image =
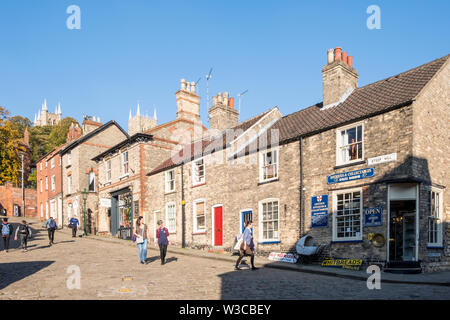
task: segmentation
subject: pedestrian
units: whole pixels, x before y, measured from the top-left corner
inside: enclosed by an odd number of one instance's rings
[[[46,222],[46,226],[48,233],[49,241],[49,245],[50,247],[53,243],[54,245],[54,234],[57,227],[56,221],[52,218],[54,217],[50,217]]]
[[[147,225],[144,223],[143,218],[142,216],[139,216],[136,221],[136,227],[134,232],[134,236],[136,239],[135,241],[137,245],[139,250],[139,255],[141,265],[142,264],[147,264],[147,246],[149,237]]]
[[[23,251],[28,251],[27,248],[27,244],[28,238],[31,238],[32,234],[31,229],[25,220],[23,220],[21,226],[20,224],[16,230],[14,240],[18,240],[17,239],[18,234],[20,236],[21,246]]]
[[[7,218],[3,218],[3,220],[1,228],[1,233],[3,240],[4,245],[4,249],[7,253],[9,248],[9,243],[10,237],[13,233],[13,227],[12,225],[8,223],[8,219]]]
[[[259,269],[254,266],[254,252],[253,231],[253,225],[251,220],[250,220],[246,222],[246,223],[244,232],[242,236],[242,243],[240,246],[240,254],[238,260],[236,261],[235,270],[240,270],[239,266],[242,259],[245,255],[250,256],[251,258],[251,270],[255,270]]]
[[[161,264],[164,265],[165,263],[165,259],[167,251],[167,247],[169,244],[169,238],[168,240],[169,234],[168,229],[164,227],[163,220],[159,220],[158,223],[159,227],[157,230],[156,236],[158,240],[158,244],[160,249],[160,254]]]
[[[79,225],[79,221],[76,217],[72,217],[69,222],[69,227],[73,228],[72,229],[72,237],[74,238],[76,237],[77,229]]]

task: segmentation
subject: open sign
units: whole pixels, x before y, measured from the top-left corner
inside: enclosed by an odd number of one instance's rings
[[[382,224],[382,217],[383,209],[380,205],[379,207],[369,208],[364,208],[364,225],[369,227],[374,226],[381,226]]]

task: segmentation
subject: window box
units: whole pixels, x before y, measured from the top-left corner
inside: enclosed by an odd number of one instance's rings
[[[336,166],[355,163],[364,160],[364,126],[362,122],[358,124],[354,124],[344,127],[338,128],[336,131]]]

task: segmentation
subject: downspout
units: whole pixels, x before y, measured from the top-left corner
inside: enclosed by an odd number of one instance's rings
[[[182,210],[182,248],[185,248],[185,207],[184,188],[184,165],[182,162],[181,167],[181,196],[182,202],[181,200]]]
[[[303,236],[304,232],[304,198],[303,194],[304,190],[303,179],[303,138],[301,135],[299,142],[299,150],[300,156],[299,154],[300,159],[299,163],[300,169],[300,191],[299,195],[300,207],[299,220],[300,226],[299,231],[300,229],[300,238]]]
[[[62,224],[61,229],[64,229],[64,203],[63,198],[64,200],[63,180],[63,156],[64,155],[60,154],[60,170],[61,174],[60,175],[60,179],[61,203],[62,203],[61,210]]]

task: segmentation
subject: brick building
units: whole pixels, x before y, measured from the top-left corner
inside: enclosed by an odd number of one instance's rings
[[[96,163],[91,159],[126,138],[128,138],[128,134],[114,121],[112,120],[103,125],[97,117],[85,116],[82,126],[82,136],[77,139],[66,144],[59,152],[61,159],[62,170],[61,174],[62,182],[63,214],[63,222],[66,226],[71,217],[77,217],[80,221],[80,227],[84,229],[84,202],[82,193],[85,189],[87,193],[86,206],[86,227],[88,233],[93,233],[97,227],[98,219],[98,172]]]
[[[196,139],[203,137],[207,130],[200,121],[199,105],[200,99],[195,90],[195,82],[186,82],[183,78],[180,89],[176,93],[177,111],[175,120],[159,125],[156,120],[156,115],[152,118],[140,115],[139,105],[136,116],[132,117],[130,112],[128,132],[131,136],[124,139],[117,144],[97,155],[92,160],[98,164],[99,190],[99,232],[118,236],[131,237],[132,220],[140,215],[145,217],[146,221],[149,217],[148,210],[148,198],[146,186],[148,178],[146,174],[179,149],[180,144],[189,143]],[[124,230],[124,235],[118,234],[118,230]]]
[[[204,139],[185,148],[176,159],[168,159],[149,173],[148,192],[150,217],[164,216],[178,243],[193,246],[208,246],[230,249],[245,220],[250,217],[254,220],[257,250],[262,253],[293,250],[298,239],[305,234],[313,236],[316,242],[328,245],[332,256],[346,258],[360,258],[368,262],[388,262],[387,267],[400,263],[416,265],[419,260],[427,270],[448,268],[450,260],[448,217],[450,213],[450,196],[448,192],[450,170],[446,156],[449,152],[449,64],[447,56],[389,78],[361,87],[357,87],[358,74],[353,66],[353,58],[337,48],[328,52],[328,62],[323,68],[323,102],[283,117],[274,109],[241,124],[244,130],[228,143],[218,143],[224,150],[212,146],[217,139]],[[259,124],[259,130],[250,130],[255,124]],[[214,157],[226,160],[217,162]],[[232,159],[241,161],[233,164]]]
[[[14,187],[12,183],[6,183],[0,186],[0,214],[8,216],[24,216],[22,208],[22,188]],[[24,188],[24,199],[26,211],[25,212],[25,217],[29,217],[36,218],[38,214],[36,205],[37,201],[37,197],[36,190],[28,188]]]

